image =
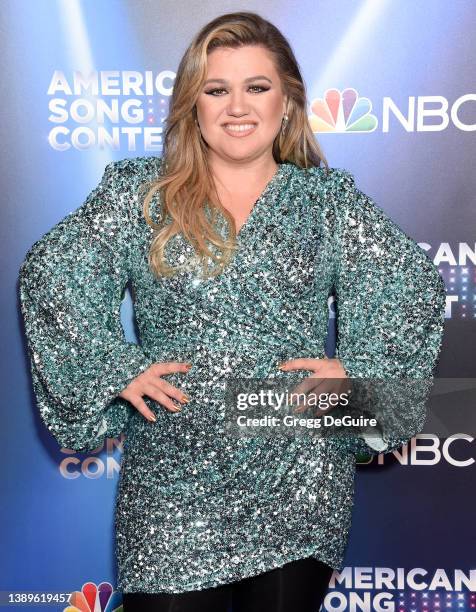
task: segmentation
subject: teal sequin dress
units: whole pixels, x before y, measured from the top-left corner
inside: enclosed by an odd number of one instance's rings
[[[78,209],[64,218],[30,248],[20,268],[20,298],[30,356],[32,381],[42,419],[61,446],[79,451],[96,449],[107,438],[126,433],[115,510],[118,590],[174,593],[211,587],[260,573],[310,555],[341,570],[351,521],[356,454],[394,451],[422,429],[417,415],[406,435],[369,440],[362,436],[328,439],[309,437],[238,438],[224,434],[219,417],[224,382],[229,376],[264,379],[292,376],[275,368],[278,362],[298,357],[323,358],[328,326],[328,297],[334,292],[338,301],[337,355],[350,377],[431,377],[439,354],[444,326],[445,286],[430,257],[357,187],[351,174],[344,169],[301,168],[291,163],[280,164],[238,235],[239,248],[227,269],[217,278],[203,279],[192,265],[171,278],[156,279],[148,267],[147,256],[153,232],[143,218],[139,187],[159,174],[162,161],[157,157],[140,157],[109,163],[99,184]],[[117,394],[155,361],[191,361],[191,371],[163,376],[192,398],[175,414],[148,397],[143,398],[158,417],[152,424]],[[140,343],[126,342],[120,320],[120,305],[130,280]],[[193,260],[191,247],[179,234],[167,245],[166,256],[171,266]]]

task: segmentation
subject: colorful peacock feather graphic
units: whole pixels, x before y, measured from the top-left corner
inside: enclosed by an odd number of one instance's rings
[[[69,600],[70,606],[66,607],[63,612],[122,612],[123,608],[122,601],[122,596],[119,592],[114,590],[111,584],[107,582],[103,582],[98,585],[92,582],[88,582],[83,585],[81,591],[75,591],[70,594]]]
[[[311,110],[312,114],[308,117],[312,129],[314,133],[330,132],[338,133],[355,132],[373,132],[377,127],[378,121],[375,115],[371,114],[372,104],[368,98],[358,96],[358,92],[352,88],[347,88],[341,92],[337,89],[327,89],[323,98],[318,98],[312,101],[311,106]]]

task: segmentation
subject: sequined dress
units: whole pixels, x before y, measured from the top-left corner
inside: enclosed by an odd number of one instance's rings
[[[160,157],[137,157],[108,164],[101,181],[77,210],[66,216],[29,249],[21,266],[19,290],[37,405],[44,422],[61,446],[83,452],[99,447],[106,438],[126,433],[115,507],[115,541],[119,591],[184,592],[232,582],[310,555],[341,570],[351,521],[356,453],[374,454],[395,450],[421,429],[417,419],[405,436],[370,441],[362,436],[333,439],[310,437],[239,438],[225,434],[220,417],[224,382],[230,376],[265,378],[294,376],[276,369],[277,362],[297,357],[323,358],[329,316],[328,297],[334,292],[338,304],[337,354],[350,377],[431,376],[438,358],[444,325],[445,285],[436,268],[424,251],[357,187],[351,173],[343,169],[303,168],[288,162],[280,164],[238,235],[239,248],[225,272],[213,279],[202,279],[193,266],[174,277],[156,279],[148,267],[147,256],[153,232],[143,218],[139,187],[159,174],[162,163]],[[191,361],[191,371],[163,376],[192,398],[178,413],[172,413],[145,395],[145,401],[158,417],[152,424],[117,394],[155,361]],[[127,342],[120,321],[120,307],[125,287],[130,282],[140,343]],[[193,252],[180,234],[170,241],[166,253],[169,264],[183,263]]]

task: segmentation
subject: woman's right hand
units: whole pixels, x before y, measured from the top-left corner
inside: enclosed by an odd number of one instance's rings
[[[161,404],[168,410],[172,412],[181,411],[181,407],[175,406],[170,397],[182,402],[187,402],[191,400],[180,390],[160,377],[163,375],[176,372],[188,372],[193,365],[181,362],[162,362],[152,364],[148,369],[132,380],[129,384],[118,396],[128,400],[148,421],[156,421],[156,417],[153,411],[149,409],[142,396],[146,395],[152,399],[157,401]]]

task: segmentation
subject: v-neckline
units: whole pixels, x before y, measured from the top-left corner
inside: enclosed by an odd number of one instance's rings
[[[266,198],[270,190],[274,185],[281,174],[281,172],[285,164],[283,163],[278,163],[278,167],[273,175],[264,188],[261,193],[255,201],[249,213],[244,222],[241,226],[239,230],[236,234],[236,239],[241,240],[243,233],[247,233],[246,232],[257,213],[257,208],[258,210],[261,204]]]

